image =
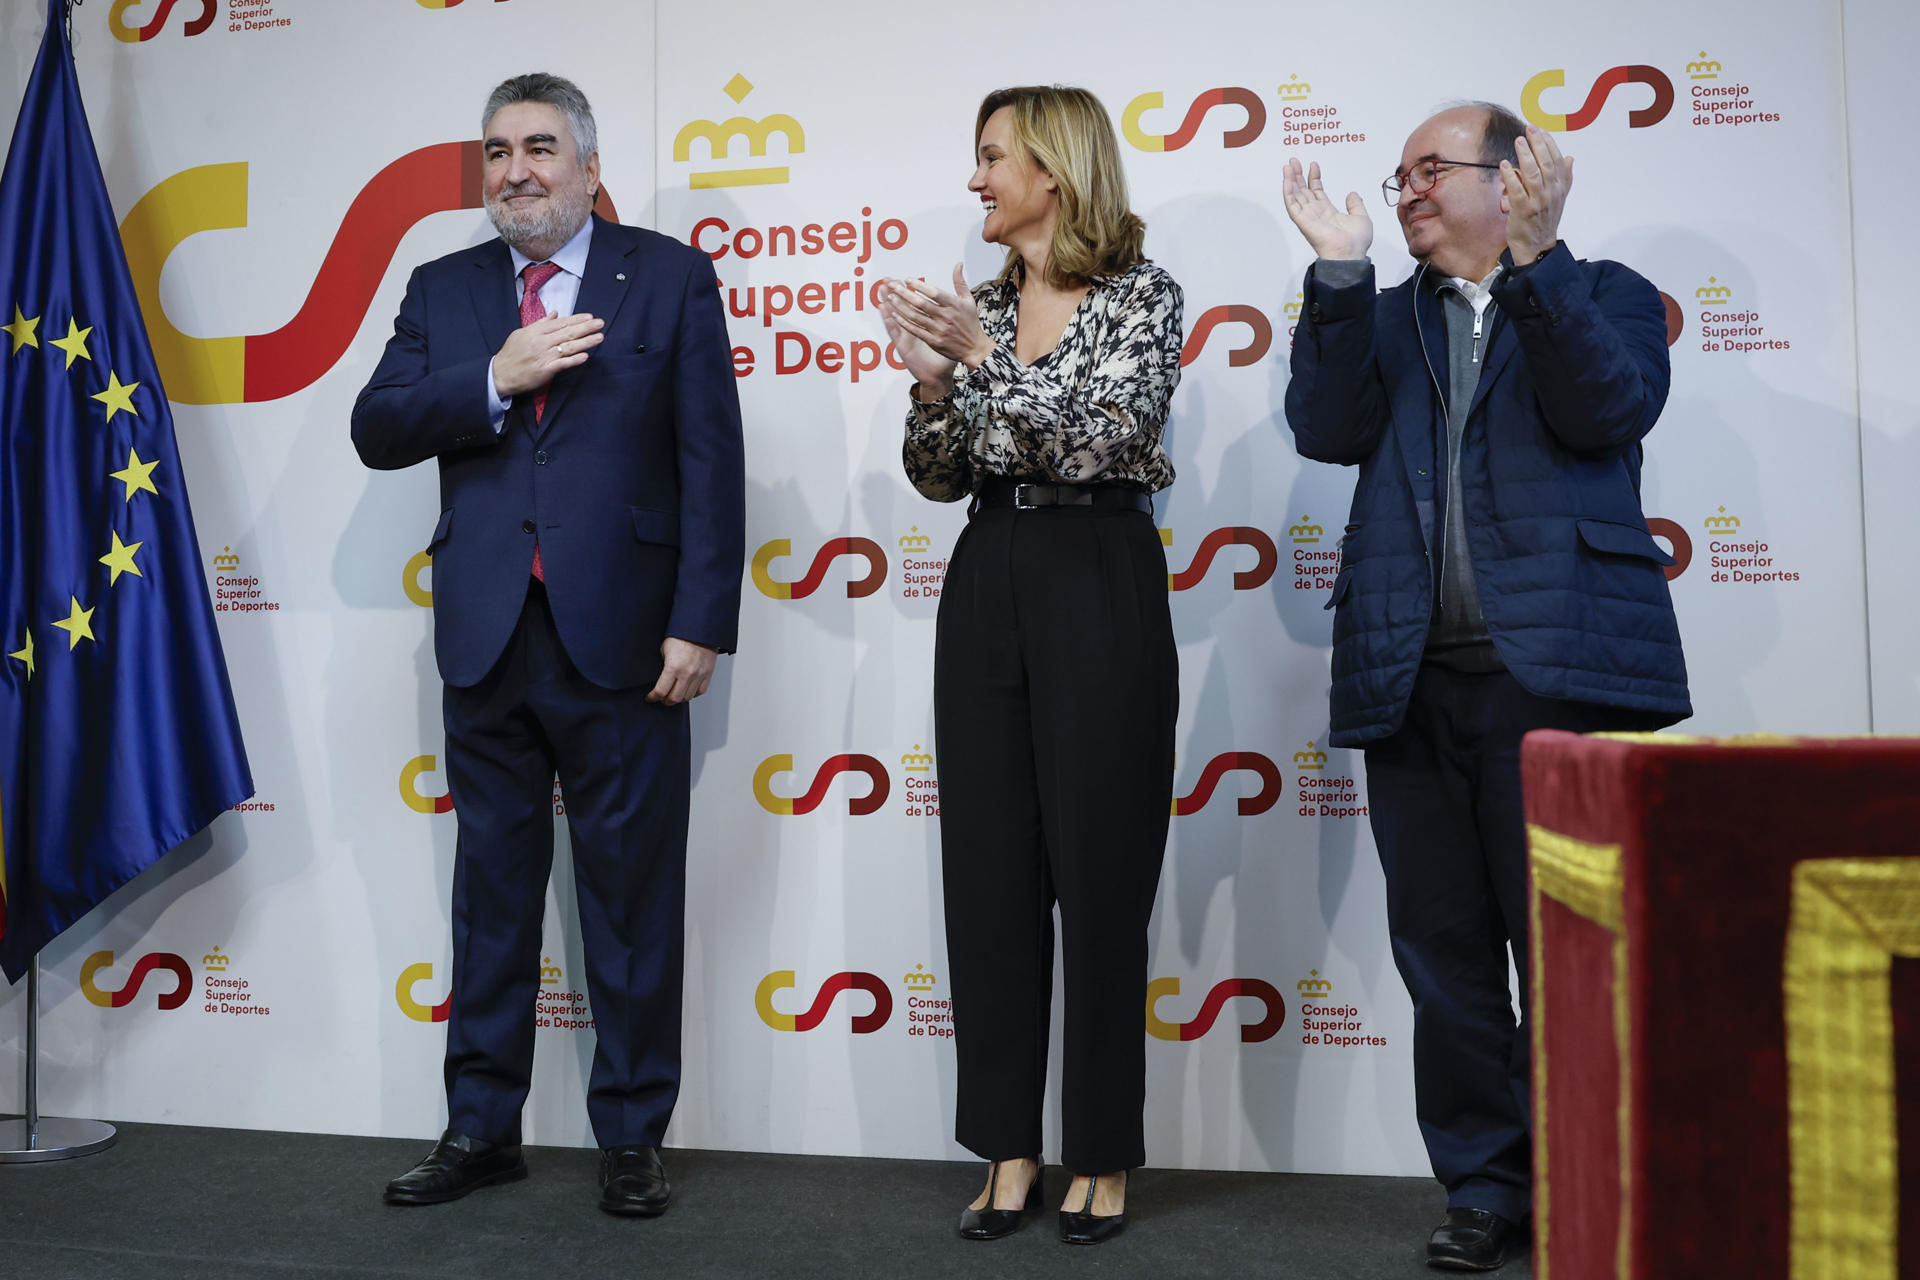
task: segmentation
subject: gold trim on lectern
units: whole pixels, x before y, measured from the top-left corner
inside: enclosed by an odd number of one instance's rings
[[[1791,1179],[1790,1280],[1894,1280],[1898,1266],[1899,1164],[1891,974],[1893,957],[1920,958],[1920,857],[1811,859],[1794,866],[1784,976]]]
[[[1536,1280],[1549,1280],[1548,1239],[1550,1206],[1546,1139],[1548,1066],[1545,1039],[1544,959],[1540,899],[1548,896],[1612,933],[1614,1033],[1618,1058],[1618,1101],[1617,1124],[1621,1193],[1614,1271],[1623,1280],[1629,1280],[1632,1174],[1630,1154],[1632,1114],[1628,957],[1624,925],[1624,887],[1621,846],[1586,843],[1533,824],[1527,826],[1532,885],[1529,895],[1533,1096]]]

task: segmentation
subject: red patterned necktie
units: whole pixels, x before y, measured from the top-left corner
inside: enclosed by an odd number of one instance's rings
[[[551,262],[529,263],[521,273],[525,285],[520,307],[520,326],[525,327],[546,317],[547,313],[539,297],[539,290],[561,269]],[[534,395],[534,409],[536,424],[541,420],[548,395],[548,386],[542,385]],[[531,570],[533,577],[544,582],[544,571],[541,550],[536,540]]]

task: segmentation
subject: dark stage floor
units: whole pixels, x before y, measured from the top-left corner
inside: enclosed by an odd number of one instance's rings
[[[529,1147],[530,1179],[440,1206],[402,1209],[381,1204],[382,1185],[425,1152],[429,1142],[125,1124],[113,1149],[74,1161],[0,1166],[0,1276],[34,1280],[358,1276],[534,1277],[551,1280],[579,1277],[1007,1277],[1434,1277],[1422,1263],[1424,1237],[1443,1212],[1442,1194],[1430,1180],[1143,1170],[1133,1175],[1128,1232],[1103,1246],[1075,1249],[1058,1241],[1051,1210],[1011,1238],[984,1243],[961,1242],[952,1227],[985,1166],[922,1161],[757,1155],[685,1150],[664,1152],[677,1203],[659,1220],[620,1220],[592,1205],[597,1152]],[[1529,1277],[1522,1262],[1499,1274]]]

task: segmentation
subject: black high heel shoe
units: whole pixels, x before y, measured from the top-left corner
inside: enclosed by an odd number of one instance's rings
[[[977,1209],[971,1207],[963,1211],[958,1231],[962,1238],[972,1240],[989,1240],[1004,1237],[1018,1229],[1026,1215],[1036,1210],[1045,1200],[1043,1183],[1044,1167],[1039,1168],[1028,1187],[1023,1205],[1020,1209],[1001,1209],[993,1207],[999,1167],[1004,1162],[996,1161],[992,1166],[986,1197],[986,1207]]]
[[[1085,1204],[1081,1211],[1060,1210],[1059,1215],[1060,1239],[1071,1244],[1094,1245],[1118,1235],[1125,1227],[1125,1213],[1110,1215],[1096,1215],[1091,1212],[1098,1181],[1098,1175],[1090,1176]]]

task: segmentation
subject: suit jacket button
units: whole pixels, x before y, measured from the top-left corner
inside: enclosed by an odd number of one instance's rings
[[[522,522],[522,529],[524,533],[533,534],[536,528],[535,524],[530,518]]]
[[[546,465],[549,459],[549,455],[546,451],[542,450],[535,453],[535,461],[537,465]]]

